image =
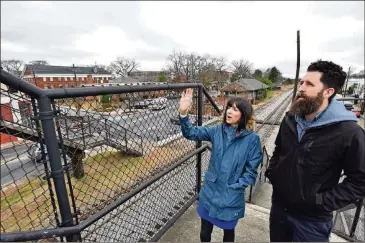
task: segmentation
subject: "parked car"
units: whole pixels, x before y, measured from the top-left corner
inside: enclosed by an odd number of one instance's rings
[[[356,117],[359,118],[360,118],[360,111],[354,110],[351,111],[354,113],[355,113]]]
[[[146,100],[142,100],[134,104],[134,108],[137,109],[146,109],[152,104],[153,100],[151,99],[144,99]]]
[[[179,116],[175,117],[170,118],[170,122],[175,125],[180,125],[180,121]],[[197,120],[193,118],[195,117],[193,116],[191,116],[191,120],[193,125],[197,125]]]
[[[347,110],[354,113],[358,119],[359,117],[360,119],[360,111],[356,110],[353,105],[352,102],[348,101],[344,101],[344,105]]]
[[[35,143],[30,146],[28,150],[28,155],[32,162],[36,164],[42,162],[42,156],[41,147],[39,143]],[[44,144],[44,149],[45,155],[47,158],[48,153],[47,148]],[[66,158],[69,162],[70,158],[70,157],[66,155]],[[62,158],[62,151],[60,148],[60,152]]]
[[[151,105],[148,107],[152,110],[160,110],[166,108],[167,102],[167,98],[161,97],[162,98],[157,98],[153,100]]]

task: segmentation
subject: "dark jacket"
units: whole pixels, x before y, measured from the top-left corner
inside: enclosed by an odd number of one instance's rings
[[[333,100],[320,119],[307,129],[303,136],[298,136],[299,127],[295,118],[287,113],[281,124],[275,143],[276,146],[265,174],[273,185],[273,199],[285,207],[289,213],[304,218],[316,220],[326,220],[332,218],[332,212],[363,199],[365,195],[365,134],[363,129],[358,125],[350,112],[345,109],[342,103]],[[342,171],[347,177],[339,184]]]

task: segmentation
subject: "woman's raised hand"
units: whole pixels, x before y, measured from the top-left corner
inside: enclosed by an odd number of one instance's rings
[[[180,105],[179,110],[180,114],[185,115],[186,115],[188,110],[190,107],[192,103],[192,98],[193,90],[191,89],[187,89],[187,90],[182,92],[182,95],[180,101]]]

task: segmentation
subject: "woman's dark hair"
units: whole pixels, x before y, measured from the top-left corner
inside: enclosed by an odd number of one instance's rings
[[[253,109],[250,103],[246,100],[242,98],[236,97],[231,99],[227,102],[227,105],[224,113],[223,122],[224,124],[228,123],[226,121],[227,110],[235,104],[238,109],[241,113],[241,117],[239,121],[238,122],[238,131],[245,129],[248,129],[246,128],[249,122],[249,121],[253,119]]]

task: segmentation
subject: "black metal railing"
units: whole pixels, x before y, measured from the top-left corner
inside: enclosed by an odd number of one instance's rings
[[[158,239],[168,228],[192,203],[197,198],[201,183],[201,175],[207,166],[210,154],[206,144],[186,140],[181,135],[179,126],[171,121],[178,116],[178,97],[170,97],[161,109],[136,109],[130,105],[135,104],[134,100],[162,97],[169,91],[180,94],[184,88],[194,88],[194,102],[191,112],[196,121],[195,125],[212,124],[219,121],[220,111],[201,84],[186,84],[76,88],[42,90],[1,70],[1,83],[13,88],[11,92],[2,86],[1,94],[9,100],[2,105],[6,111],[1,119],[1,133],[9,139],[12,144],[11,151],[2,155],[1,208],[1,241],[19,241],[43,239],[65,241],[153,241]],[[203,109],[204,99],[209,101],[211,108],[208,119]],[[27,110],[18,108],[18,102],[27,102],[31,104]]]

